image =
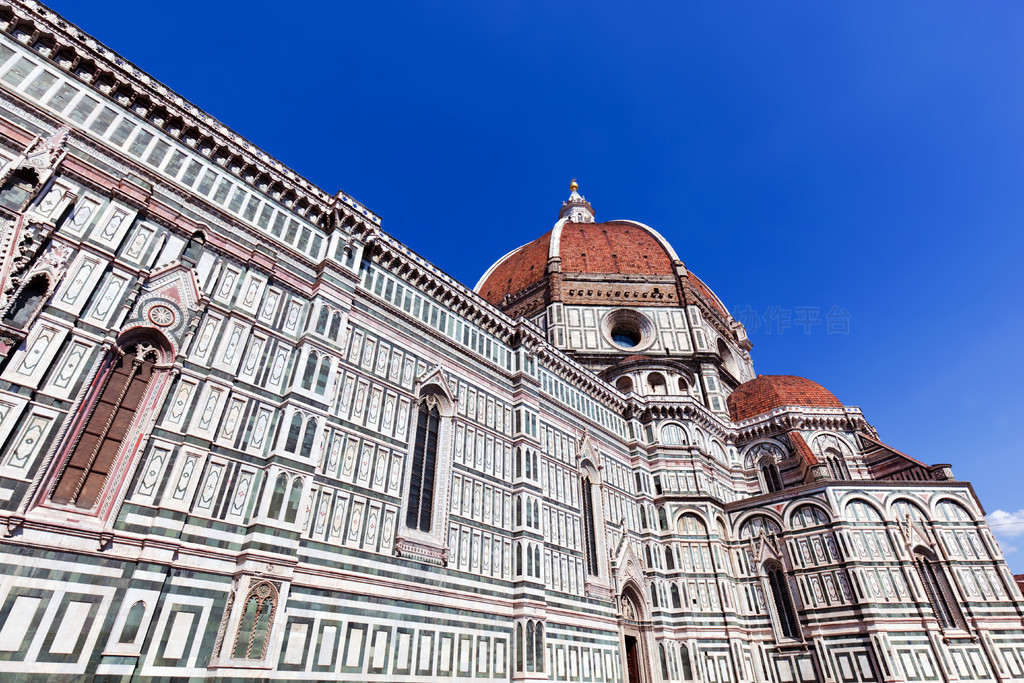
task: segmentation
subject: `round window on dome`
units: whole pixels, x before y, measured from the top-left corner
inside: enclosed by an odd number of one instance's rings
[[[617,345],[627,348],[634,348],[640,344],[642,337],[639,330],[635,326],[628,324],[619,324],[612,329],[611,334],[612,339]]]
[[[640,351],[650,346],[655,341],[655,333],[653,324],[649,318],[636,310],[626,309],[618,309],[609,313],[603,321],[602,330],[607,341],[616,348],[628,351]]]

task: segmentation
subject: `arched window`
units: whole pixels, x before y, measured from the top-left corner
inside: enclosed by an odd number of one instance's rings
[[[324,357],[321,361],[316,384],[316,393],[321,395],[325,394],[330,373],[331,367],[330,359],[328,357]]]
[[[810,528],[820,526],[827,524],[829,520],[825,513],[819,508],[813,505],[802,505],[793,512],[790,519],[790,526],[794,529],[799,529]]]
[[[934,555],[926,549],[920,547],[915,550],[914,559],[918,573],[938,623],[942,629],[957,628],[962,628],[959,610],[950,599],[952,593],[943,569]]]
[[[525,663],[524,660],[524,650],[525,646],[524,635],[524,628],[522,623],[518,623],[516,626],[516,672],[523,672]]]
[[[316,326],[316,332],[322,335],[326,333],[330,311],[326,306],[322,306],[320,309],[319,315]]]
[[[774,461],[765,458],[760,467],[763,478],[766,493],[771,493],[781,491],[784,489],[782,481],[778,468]]]
[[[669,680],[669,676],[670,678],[668,663],[664,644],[659,643],[659,652],[662,674],[663,680]]]
[[[301,385],[303,389],[311,389],[316,375],[317,365],[319,360],[318,356],[315,352],[309,351],[305,367],[301,381]]]
[[[15,211],[23,211],[31,198],[31,194],[40,181],[38,175],[34,169],[22,167],[16,170],[11,174],[0,189],[0,205]]]
[[[954,501],[950,500],[943,500],[936,505],[937,517],[950,522],[972,521],[972,516],[965,507]]]
[[[677,586],[673,584],[670,588],[671,599],[673,608],[677,609],[681,609],[681,603],[680,594]]]
[[[663,506],[659,506],[657,510],[659,522],[659,526],[662,531],[667,531],[669,528],[668,523],[668,519],[666,511]]]
[[[527,621],[526,632],[525,652],[526,666],[526,670],[531,672],[535,670],[535,635],[534,622],[532,621]]]
[[[766,573],[780,632],[785,638],[798,639],[800,635],[797,617],[785,574],[781,566],[773,562],[764,564]]]
[[[760,536],[762,532],[769,534],[777,534],[781,533],[781,528],[775,521],[763,515],[755,515],[746,520],[741,526],[739,530],[739,536],[741,540]]]
[[[18,294],[4,316],[3,322],[11,327],[20,328],[26,327],[32,319],[34,314],[40,307],[49,288],[49,282],[46,276],[42,274],[38,274],[30,279]]]
[[[280,473],[276,480],[274,490],[273,490],[268,508],[267,516],[272,519],[279,519],[287,490],[288,484],[288,475],[284,473]]]
[[[285,450],[293,453],[297,451],[299,440],[302,430],[303,418],[300,413],[295,413],[291,421],[285,444]]]
[[[682,672],[684,680],[693,680],[693,674],[689,650],[687,645],[683,644],[680,648],[680,653],[682,668]]]
[[[83,509],[91,509],[96,505],[138,410],[155,375],[154,368],[158,359],[156,348],[147,345],[135,344],[125,348],[123,355],[118,351],[111,357],[98,398],[90,407],[91,414],[77,434],[70,454],[51,491],[51,502],[63,505],[71,505]]]
[[[522,476],[522,452],[521,448],[517,447],[515,451],[515,477],[518,478]]]
[[[842,454],[833,448],[829,448],[824,452],[823,459],[829,470],[830,475],[833,480],[843,481],[851,478],[848,468]]]
[[[426,532],[431,531],[432,523],[434,490],[440,422],[440,411],[436,399],[428,397],[420,402],[419,407],[415,442],[411,470],[410,488],[406,516],[406,527]]]
[[[661,429],[661,442],[665,445],[687,445],[687,438],[682,426],[674,423],[667,423]]]
[[[616,388],[623,393],[629,393],[633,391],[634,387],[633,380],[628,376],[624,376],[616,380]]]
[[[647,379],[650,393],[654,395],[667,395],[667,386],[665,378],[661,373],[655,372],[650,372]]]
[[[878,512],[873,507],[862,501],[858,500],[850,501],[845,507],[844,512],[846,518],[851,521],[882,522],[882,519]]]
[[[118,642],[121,644],[132,644],[137,639],[145,612],[145,603],[140,600],[134,603],[129,609],[124,623],[122,627],[121,634]]]
[[[735,377],[739,377],[736,361],[731,351],[723,340],[720,337],[717,341],[717,350],[727,371]]]
[[[666,569],[669,570],[674,570],[675,568],[674,555],[673,555],[671,547],[666,546],[664,550]]]
[[[300,478],[296,477],[292,480],[292,485],[284,520],[287,523],[294,523],[300,506],[303,490],[303,483]]]
[[[317,420],[311,417],[307,422],[303,436],[302,445],[300,455],[307,457],[311,455],[316,435],[317,427]]]
[[[656,586],[653,582],[650,587],[651,598],[652,604],[655,608],[659,606]]]
[[[691,513],[687,513],[678,518],[677,525],[677,530],[679,534],[690,536],[696,536],[707,537],[707,528],[705,523],[696,515]]]
[[[584,529],[585,553],[586,566],[588,575],[597,576],[598,572],[597,538],[596,533],[596,526],[598,522],[595,518],[593,495],[594,484],[588,475],[584,475],[581,480],[582,513]]]
[[[332,317],[331,321],[330,332],[329,334],[332,339],[337,339],[340,332],[341,320],[341,313],[335,312]]]
[[[898,500],[892,504],[892,513],[894,518],[898,521],[904,521],[909,518],[912,522],[925,523],[927,518],[923,510],[916,504],[907,500]]]
[[[544,672],[544,661],[543,657],[544,653],[544,627],[542,622],[537,622],[535,632],[535,646],[534,650],[535,660],[535,671],[540,672]]]
[[[232,650],[233,659],[265,660],[277,605],[277,591],[271,583],[262,580],[251,588],[246,597],[244,609]]]

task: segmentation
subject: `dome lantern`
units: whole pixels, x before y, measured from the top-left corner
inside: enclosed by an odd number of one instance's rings
[[[565,218],[568,222],[577,223],[591,223],[595,221],[595,213],[592,206],[583,196],[578,193],[578,184],[575,178],[570,182],[570,196],[562,205],[559,215],[559,219]]]

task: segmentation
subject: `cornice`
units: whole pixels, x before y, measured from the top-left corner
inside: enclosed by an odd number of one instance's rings
[[[0,4],[0,28],[15,40],[31,47],[54,67],[96,90],[112,103],[120,105],[208,158],[248,186],[273,198],[287,208],[328,230],[336,228],[338,220],[365,221],[380,225],[380,218],[343,192],[333,196],[323,190],[131,63],[56,13],[31,0],[3,0]]]

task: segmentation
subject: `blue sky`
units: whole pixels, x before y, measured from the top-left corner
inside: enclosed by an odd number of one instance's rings
[[[655,226],[749,328],[757,372],[802,375],[821,382],[847,404],[859,405],[886,442],[924,461],[952,463],[955,476],[973,481],[1015,572],[1024,572],[1024,452],[1021,341],[1024,336],[1022,256],[1024,217],[1024,5],[1012,2],[671,2],[334,3],[194,2],[122,6],[54,0],[49,6],[326,190],[343,189],[382,216],[385,229],[471,287],[496,258],[550,229],[573,176],[601,219],[632,218]]]

